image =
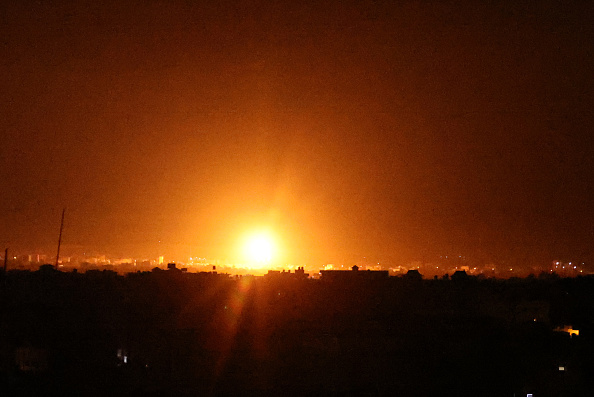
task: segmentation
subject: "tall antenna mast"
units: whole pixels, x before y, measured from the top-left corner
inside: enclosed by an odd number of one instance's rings
[[[3,287],[6,288],[7,282],[6,272],[7,270],[8,252],[8,248],[5,249],[4,258],[4,263],[2,275]]]
[[[61,223],[59,235],[58,246],[56,260],[55,264],[55,268],[58,269],[59,258],[60,252],[60,250],[62,235],[64,221],[65,209],[65,207],[62,212]]]

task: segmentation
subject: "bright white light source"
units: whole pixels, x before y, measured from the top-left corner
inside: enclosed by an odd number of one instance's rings
[[[272,258],[273,246],[274,245],[272,239],[267,235],[263,234],[259,234],[250,237],[247,239],[244,247],[244,251],[247,259],[258,264],[262,264],[270,262]]]

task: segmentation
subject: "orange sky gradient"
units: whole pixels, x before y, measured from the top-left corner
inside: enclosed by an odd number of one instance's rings
[[[3,4],[0,124],[2,135],[0,155],[0,244],[15,250],[52,249],[56,245],[61,209],[67,207],[64,245],[128,256],[154,256],[162,249],[212,257],[228,257],[245,231],[269,227],[283,241],[285,261],[297,263],[327,263],[365,256],[388,258],[393,261],[432,260],[440,255],[464,255],[478,262],[502,261],[522,265],[569,259],[591,260],[594,236],[593,183],[593,29],[589,4],[490,2],[258,2],[114,2],[18,2]]]

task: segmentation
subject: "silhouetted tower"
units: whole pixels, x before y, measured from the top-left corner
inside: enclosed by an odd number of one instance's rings
[[[58,269],[59,258],[60,252],[60,250],[62,235],[64,221],[65,209],[64,207],[61,218],[61,224],[60,228],[58,244],[57,253],[56,259],[55,268]]]

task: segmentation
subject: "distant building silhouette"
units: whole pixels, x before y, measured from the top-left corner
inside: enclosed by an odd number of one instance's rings
[[[43,274],[48,274],[56,272],[58,272],[58,271],[53,265],[49,264],[44,264],[39,267],[39,272]]]
[[[469,277],[466,272],[467,271],[462,270],[458,270],[451,276],[451,280],[467,280]]]
[[[278,278],[287,279],[285,278],[298,279],[304,279],[309,277],[309,274],[305,273],[304,267],[299,267],[293,273],[284,270],[282,271],[269,270],[265,276],[265,277],[269,279]]]
[[[294,273],[297,278],[308,278],[309,276],[309,274],[304,272],[304,267],[298,267],[298,269],[296,269]]]
[[[413,270],[408,270],[408,271],[405,276],[406,279],[413,280],[422,280],[423,277],[417,269],[411,269]]]
[[[321,270],[320,272],[322,277],[320,278],[324,281],[337,282],[344,282],[359,281],[363,280],[368,281],[372,281],[386,279],[389,277],[389,271],[385,270],[377,271],[368,270],[364,271],[359,271],[359,267],[355,264],[350,271],[346,270]]]

